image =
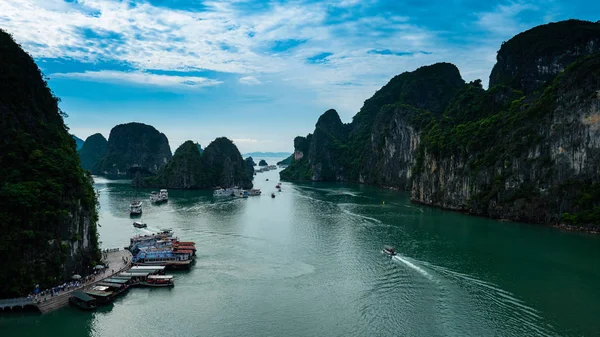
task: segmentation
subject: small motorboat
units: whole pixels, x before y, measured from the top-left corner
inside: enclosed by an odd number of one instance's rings
[[[267,181],[269,181],[268,177],[266,180]]]
[[[145,223],[136,221],[134,223],[133,221],[133,226],[137,228],[145,228],[148,226]]]
[[[275,194],[273,193],[271,193],[271,197],[274,198],[275,198]]]
[[[395,248],[390,246],[384,246],[382,253],[386,254],[390,256],[395,256],[396,254]]]

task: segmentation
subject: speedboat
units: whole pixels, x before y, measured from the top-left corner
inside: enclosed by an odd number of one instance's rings
[[[395,248],[390,246],[385,245],[382,251],[382,253],[386,254],[390,256],[395,256],[396,254]]]
[[[141,222],[135,221],[134,223],[133,221],[133,226],[137,228],[146,228],[147,226],[146,224]]]

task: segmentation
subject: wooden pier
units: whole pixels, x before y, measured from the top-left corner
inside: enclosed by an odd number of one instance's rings
[[[32,307],[36,307],[43,314],[62,308],[68,305],[71,292],[77,290],[84,290],[92,287],[105,279],[113,276],[130,268],[132,255],[129,251],[121,249],[106,253],[105,261],[109,263],[109,267],[103,270],[97,275],[95,280],[84,284],[80,287],[67,290],[61,292],[55,296],[47,295],[41,298],[41,302],[36,302],[32,299],[26,298],[18,298],[14,299],[0,300],[0,310],[25,309]],[[128,262],[124,262],[125,258]]]

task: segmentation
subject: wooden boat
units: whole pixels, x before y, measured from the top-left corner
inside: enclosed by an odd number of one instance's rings
[[[385,245],[382,251],[382,253],[386,254],[390,256],[392,256],[396,255],[396,252],[394,247],[389,246]]]
[[[97,307],[97,303],[96,299],[89,295],[81,291],[74,291],[71,294],[70,298],[69,296],[69,302],[74,305],[84,310],[92,310],[96,308]]]
[[[155,287],[170,287],[174,286],[174,283],[173,276],[169,275],[149,275],[146,279],[145,281],[141,281],[139,284],[142,286]]]

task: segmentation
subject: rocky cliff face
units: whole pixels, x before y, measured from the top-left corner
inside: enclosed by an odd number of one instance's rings
[[[154,179],[153,185],[160,187],[180,189],[187,189],[206,188],[209,184],[205,166],[202,160],[202,156],[196,144],[191,141],[186,141],[176,150],[174,155],[164,168],[160,170],[158,174]]]
[[[251,188],[253,173],[249,173],[247,163],[241,156],[235,145],[226,138],[217,138],[201,154],[196,144],[188,140],[177,149],[172,159],[168,161],[167,165],[161,169],[155,177],[146,178],[143,183],[148,186],[176,189],[204,189],[218,187],[230,187],[239,186],[243,188]]]
[[[46,287],[67,279],[73,273],[85,273],[91,262],[99,259],[96,226],[97,218],[94,193],[90,176],[80,167],[73,138],[68,132],[57,104],[58,99],[53,96],[32,58],[22,50],[8,34],[0,29],[0,130],[0,197],[3,201],[0,205],[0,254],[3,258],[0,280],[0,298],[24,295],[32,291],[35,284]]]
[[[498,53],[498,61],[490,77],[490,89],[484,90],[480,80],[465,84],[454,65],[439,64],[398,75],[368,100],[350,124],[346,126],[347,134],[339,134],[317,127],[314,134],[296,138],[294,157],[290,166],[280,174],[282,178],[301,180],[338,180],[353,181],[410,190],[412,201],[487,216],[540,223],[564,222],[578,225],[600,223],[600,169],[599,138],[600,56],[599,52],[600,24],[570,20],[538,27],[518,35],[504,44]],[[328,116],[329,126],[340,125]]]
[[[93,174],[97,174],[101,173],[94,170],[98,167],[97,166],[98,162],[106,155],[108,145],[108,141],[99,133],[95,133],[97,134],[92,135],[86,139],[78,153],[81,163],[81,167],[89,171]]]
[[[212,187],[220,186],[223,187],[231,187],[238,186],[245,189],[252,188],[252,176],[248,175],[246,168],[246,164],[235,144],[230,140],[224,137],[221,137],[216,139],[207,146],[203,154],[203,157]]]
[[[283,179],[338,181],[355,181],[393,187],[406,187],[410,176],[410,168],[415,156],[415,152],[419,143],[418,132],[430,118],[441,115],[451,98],[464,84],[457,67],[448,63],[438,63],[398,75],[366,101],[361,109],[350,124],[344,126],[335,110],[328,110],[318,119],[314,133],[304,137],[297,137],[294,141],[295,148],[293,161],[289,167],[280,173]]]
[[[531,93],[553,79],[556,75],[565,70],[568,65],[574,62],[581,56],[600,52],[600,35],[598,23],[576,20],[569,20],[560,22],[539,26],[519,34],[503,44],[497,55],[497,62],[490,75],[490,88],[500,84],[508,86],[527,94]]]
[[[152,126],[140,123],[129,123],[115,126],[110,133],[106,155],[100,160],[93,170],[105,174],[130,175],[134,172],[139,172],[156,174],[168,161],[172,156],[167,137]]]

